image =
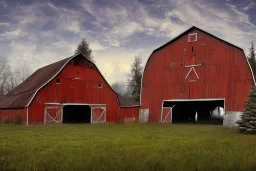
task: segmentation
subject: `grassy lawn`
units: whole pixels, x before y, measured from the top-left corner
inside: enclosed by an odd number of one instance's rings
[[[73,125],[54,125],[20,126],[0,124],[0,170],[103,170],[256,170],[256,136],[240,134],[233,129],[225,128],[221,126],[205,125],[197,125],[193,124],[189,125],[176,124],[170,125],[129,124],[85,125],[87,124]]]

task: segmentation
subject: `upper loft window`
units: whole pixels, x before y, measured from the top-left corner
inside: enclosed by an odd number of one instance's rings
[[[98,88],[102,88],[102,83],[99,83],[98,86]]]
[[[60,84],[60,79],[58,77],[56,80],[56,84]]]
[[[188,42],[196,42],[197,40],[197,33],[191,33],[193,34],[189,34],[188,37]]]

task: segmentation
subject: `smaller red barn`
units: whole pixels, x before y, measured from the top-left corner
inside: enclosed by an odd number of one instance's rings
[[[86,58],[81,53],[46,66],[41,68],[36,71],[22,83],[15,88],[0,100],[0,121],[4,121],[8,120],[15,121],[20,115],[24,124],[66,123],[106,123],[129,122],[138,122],[139,110],[139,104],[131,100],[125,98],[117,94],[108,83],[95,64]]]

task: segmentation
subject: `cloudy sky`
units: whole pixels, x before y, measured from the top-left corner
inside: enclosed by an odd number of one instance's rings
[[[134,56],[140,54],[144,65],[152,51],[194,25],[243,48],[246,52],[252,39],[256,40],[256,0],[128,0],[54,0],[0,0],[0,57],[7,58],[13,68],[25,61],[32,71],[40,67],[73,55],[76,46],[83,37],[90,43],[96,63],[101,71],[110,83],[117,81],[125,81]]]

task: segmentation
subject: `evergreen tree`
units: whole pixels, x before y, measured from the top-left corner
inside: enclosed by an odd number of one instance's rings
[[[256,77],[256,61],[255,57],[256,59],[255,48],[253,40],[251,43],[251,47],[249,49],[248,60],[251,66],[253,73],[255,79]]]
[[[250,91],[250,93],[246,102],[246,106],[243,113],[241,117],[241,120],[236,123],[239,125],[239,129],[241,132],[248,133],[256,133],[256,86],[253,86]]]
[[[94,61],[93,58],[92,51],[89,46],[89,44],[84,40],[86,39],[82,39],[80,43],[77,45],[77,49],[75,50],[75,54],[80,54],[80,53],[82,54],[87,58],[93,61]]]
[[[140,93],[141,85],[142,71],[143,67],[141,65],[142,62],[140,57],[139,56],[135,56],[133,64],[131,66],[130,74],[128,80],[128,85],[127,89],[129,98],[138,102],[140,101]]]

